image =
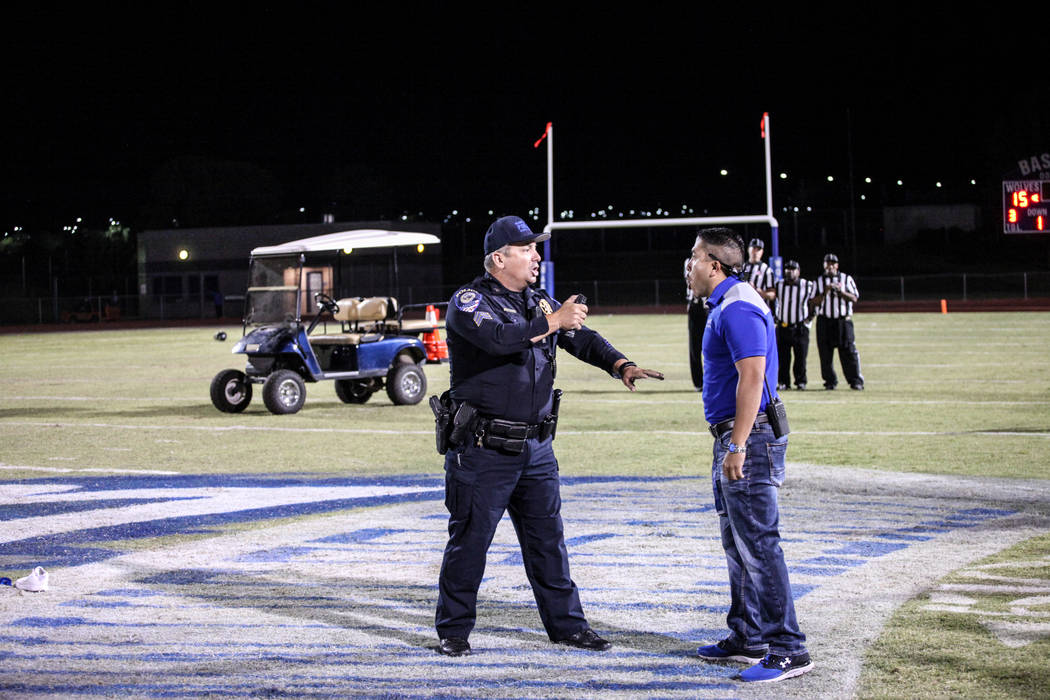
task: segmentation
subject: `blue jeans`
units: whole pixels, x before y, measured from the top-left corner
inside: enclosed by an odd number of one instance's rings
[[[722,466],[731,437],[730,431],[714,442],[712,476],[716,509],[720,517],[721,538],[727,561],[731,594],[731,606],[727,618],[731,643],[738,647],[755,650],[766,648],[773,654],[791,656],[804,652],[805,637],[798,626],[785,560],[780,544],[777,490],[784,480],[787,436],[776,439],[769,425],[762,425],[753,429],[747,440],[747,451],[741,480],[730,481],[723,475]]]

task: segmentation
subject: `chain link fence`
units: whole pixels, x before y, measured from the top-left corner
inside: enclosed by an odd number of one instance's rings
[[[69,324],[104,324],[124,320],[199,320],[211,322],[220,319],[239,322],[244,312],[244,297],[231,295],[221,299],[203,295],[99,295],[83,297],[8,297],[0,305],[0,325]],[[953,273],[907,276],[856,278],[863,302],[909,302],[945,299],[951,301],[1049,299],[1050,295],[1050,272],[990,273]],[[649,280],[593,280],[557,281],[555,297],[562,300],[576,293],[583,293],[591,307],[665,307],[685,303],[685,285],[682,279],[653,279]],[[401,305],[447,301],[457,286],[413,286],[403,290]]]

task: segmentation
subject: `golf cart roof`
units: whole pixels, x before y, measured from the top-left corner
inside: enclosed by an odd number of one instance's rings
[[[417,232],[370,229],[358,229],[333,233],[292,241],[278,245],[257,247],[251,251],[252,257],[354,249],[425,245],[440,243],[440,239],[432,234]]]

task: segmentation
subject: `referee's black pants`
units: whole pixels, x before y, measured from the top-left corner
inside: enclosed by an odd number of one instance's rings
[[[830,318],[817,316],[817,342],[823,382],[826,388],[835,388],[838,380],[833,364],[834,350],[838,350],[840,363],[847,382],[851,387],[864,385],[864,379],[861,373],[859,356],[855,344],[854,324],[850,318]]]
[[[809,330],[804,323],[798,323],[785,325],[779,323],[776,328],[776,339],[778,352],[779,370],[778,384],[790,386],[792,370],[794,375],[796,385],[803,385],[807,383],[807,371],[806,366],[809,343]]]
[[[691,377],[694,388],[698,390],[702,389],[703,383],[702,350],[702,340],[708,314],[706,304],[700,302],[690,301],[687,308],[688,340],[689,361]]]

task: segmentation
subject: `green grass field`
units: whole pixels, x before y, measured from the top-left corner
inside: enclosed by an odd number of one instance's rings
[[[267,413],[258,394],[244,414],[225,415],[212,408],[207,394],[211,377],[222,368],[243,368],[243,357],[229,353],[239,327],[226,328],[232,340],[216,342],[213,327],[1,335],[0,426],[7,477],[38,476],[40,469],[143,469],[175,471],[417,473],[441,470],[432,446],[430,409],[424,404],[395,408],[381,391],[362,407],[340,403],[330,382],[307,384],[307,405],[298,415],[276,416]],[[793,430],[789,461],[930,473],[1050,478],[1050,314],[872,314],[856,319],[858,343],[867,390],[822,391],[815,345],[809,356],[809,392],[783,392]],[[688,379],[684,315],[592,317],[591,324],[639,364],[666,372],[665,382],[644,382],[634,395],[603,373],[563,355],[557,384],[565,390],[559,434],[559,457],[566,474],[675,474],[703,472],[710,444],[699,400]],[[447,366],[431,365],[426,370],[431,394],[448,388]]]
[[[258,394],[244,414],[223,414],[212,407],[207,393],[212,376],[222,368],[243,368],[244,359],[229,352],[241,328],[230,325],[226,343],[212,339],[219,326],[0,335],[0,480],[31,479],[55,474],[145,472],[200,473],[437,474],[442,462],[433,449],[432,416],[426,404],[395,408],[382,391],[362,406],[341,404],[331,383],[308,384],[306,406],[296,416],[269,415]],[[1050,313],[966,314],[868,314],[856,318],[857,340],[867,387],[864,392],[822,390],[815,342],[811,343],[808,392],[784,392],[792,429],[788,462],[918,473],[1050,479]],[[592,316],[589,323],[640,365],[665,371],[668,380],[643,382],[635,395],[607,375],[561,354],[557,384],[565,391],[558,434],[559,461],[564,475],[697,475],[709,472],[711,442],[697,393],[691,389],[686,353],[686,318],[682,315]],[[950,654],[916,657],[913,646],[930,634],[947,644],[964,632],[970,646],[992,643],[987,630],[940,628],[919,600],[903,606],[871,653],[863,694],[881,697],[945,695],[944,678],[954,679],[950,695],[1020,697],[1015,676],[1047,667],[1047,642],[1036,643],[1005,679],[955,670],[957,659]],[[430,395],[448,387],[447,366],[427,366]],[[887,673],[905,684],[888,684]],[[1045,566],[1035,576],[1047,580]],[[1032,557],[1023,547],[1017,557]],[[922,673],[932,664],[938,673]]]

